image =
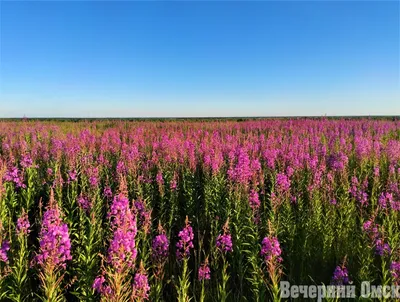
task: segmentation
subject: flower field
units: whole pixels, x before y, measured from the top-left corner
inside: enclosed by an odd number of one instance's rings
[[[280,280],[296,284],[353,284],[359,286],[362,281],[385,285],[400,284],[400,121],[369,119],[270,119],[266,120],[146,121],[0,121],[0,301],[280,301]]]

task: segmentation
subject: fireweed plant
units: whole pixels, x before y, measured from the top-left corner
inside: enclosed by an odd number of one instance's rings
[[[202,264],[200,266],[198,270],[198,279],[201,283],[201,288],[200,297],[199,301],[203,302],[204,301],[206,296],[205,289],[205,284],[206,280],[210,280],[211,278],[211,272],[208,261],[208,258],[206,258]]]
[[[158,228],[158,234],[154,238],[152,242],[152,249],[151,256],[153,267],[153,284],[152,297],[154,301],[158,301],[162,299],[163,286],[164,282],[165,269],[165,265],[168,259],[169,253],[169,240],[160,222]]]
[[[43,294],[41,298],[44,301],[62,301],[64,300],[62,283],[65,273],[67,262],[71,260],[71,244],[68,225],[63,221],[63,214],[54,198],[53,190],[51,191],[49,205],[43,214],[40,233],[39,234],[39,250],[33,260],[33,265],[38,266],[38,274],[40,281]]]
[[[280,301],[280,280],[296,284],[345,284],[350,281],[359,289],[362,281],[385,285],[400,284],[400,121],[384,119],[300,119],[232,120],[133,121],[115,120],[93,121],[0,121],[0,301]]]
[[[176,244],[176,257],[179,264],[182,268],[182,272],[177,286],[176,285],[176,289],[178,294],[178,302],[184,302],[189,301],[189,297],[190,279],[189,280],[190,273],[188,270],[188,262],[190,257],[191,251],[194,247],[193,243],[194,237],[194,233],[187,215],[185,221],[185,226],[178,234],[179,240]]]
[[[229,263],[228,264],[227,254],[232,252],[233,250],[232,238],[229,232],[229,220],[227,220],[223,227],[223,233],[217,236],[216,241],[216,248],[220,257],[222,258],[222,262],[221,279],[220,285],[218,289],[218,301],[226,301],[228,296],[227,286],[229,279],[228,269]]]

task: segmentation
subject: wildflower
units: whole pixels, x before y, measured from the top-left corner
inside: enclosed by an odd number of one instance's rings
[[[375,177],[379,177],[380,173],[380,167],[379,166],[375,166],[373,170],[373,174]]]
[[[232,252],[232,241],[231,236],[229,232],[229,218],[224,225],[223,228],[223,234],[218,235],[216,241],[216,245],[217,249],[223,253]]]
[[[108,198],[112,198],[112,194],[113,195],[110,187],[105,187],[103,193],[104,197]]]
[[[278,191],[282,193],[289,191],[291,183],[289,177],[283,173],[278,173],[276,177],[276,179],[275,183]]]
[[[388,156],[388,159],[393,163],[397,163],[400,158],[400,142],[397,140],[389,140],[386,147],[386,151]]]
[[[392,193],[384,192],[380,194],[378,201],[379,205],[381,208],[386,209],[388,204],[390,204],[390,206],[393,202],[393,195]]]
[[[277,260],[275,261],[280,262],[282,261],[280,244],[277,238],[275,237],[265,237],[262,242],[261,256],[263,257],[265,262],[268,262],[272,260]]]
[[[201,281],[206,280],[210,280],[210,268],[208,264],[208,260],[206,259],[204,263],[199,267],[198,274],[198,280]]]
[[[349,283],[349,280],[347,268],[344,266],[337,266],[335,269],[331,282],[332,285],[345,285]]]
[[[158,262],[162,262],[162,260],[167,258],[168,256],[169,245],[169,241],[166,235],[164,234],[159,234],[153,239],[152,246],[152,255],[154,260],[155,258]]]
[[[174,175],[171,181],[170,182],[170,188],[173,192],[174,191],[177,189],[178,183],[177,175],[175,172]]]
[[[224,253],[231,252],[232,252],[232,242],[231,235],[229,234],[225,234],[221,235],[218,235],[217,239],[216,240],[216,245],[219,250]]]
[[[5,174],[4,176],[4,180],[9,182],[13,182],[16,186],[18,188],[26,188],[26,186],[23,182],[24,180],[21,171],[17,168],[19,167],[13,167],[9,169],[8,169]]]
[[[159,171],[156,176],[156,180],[157,184],[161,186],[162,185],[164,184],[163,176],[161,171]]]
[[[367,220],[369,221],[364,222],[363,227],[364,232],[368,233],[367,234],[373,242],[380,236],[379,230],[378,227],[380,227],[371,220]]]
[[[30,231],[29,232],[30,225],[27,213],[23,212],[23,213],[17,220],[16,231],[17,235],[22,235],[20,234],[27,235]]]
[[[372,142],[370,139],[363,137],[357,136],[354,138],[355,148],[356,154],[358,158],[362,159],[369,156],[371,152],[372,148]]]
[[[105,282],[105,279],[103,275],[96,277],[93,283],[92,287],[96,292],[101,293],[103,292],[103,286]]]
[[[145,270],[143,266],[143,263],[141,263],[139,271],[135,274],[133,285],[133,292],[132,294],[133,298],[138,300],[139,301],[148,300],[149,296],[150,287],[148,283],[148,278],[146,274]]]
[[[108,249],[108,262],[112,264],[117,271],[122,271],[125,266],[133,267],[137,254],[135,239],[137,233],[136,220],[129,206],[129,200],[121,194],[115,196],[108,215],[111,219],[111,226],[114,231],[113,236]]]
[[[368,205],[368,196],[366,192],[365,193],[366,188],[367,190],[368,184],[366,179],[362,184],[359,184],[357,177],[353,176],[352,179],[352,184],[349,190],[349,192],[353,198],[357,200],[361,205]]]
[[[367,220],[369,221],[364,222],[363,227],[364,232],[366,232],[370,239],[376,250],[376,254],[380,256],[388,255],[391,253],[391,249],[389,245],[390,244],[385,243],[383,234],[379,231],[379,225],[374,223],[372,220]]]
[[[138,214],[142,214],[145,210],[145,205],[143,201],[142,200],[138,200],[134,202],[134,203],[136,210],[140,213]]]
[[[101,276],[97,276],[94,281],[92,287],[95,291],[96,292],[106,297],[112,297],[112,290],[110,286],[108,285],[106,285],[106,281],[104,276],[102,274]]]
[[[98,178],[95,176],[90,176],[89,181],[90,185],[93,187],[97,186],[98,182]]]
[[[73,182],[73,181],[77,180],[77,171],[75,170],[70,171],[68,172],[69,182]]]
[[[118,161],[116,168],[117,173],[122,174],[124,174],[125,173],[127,169],[126,170],[125,163],[122,161]]]
[[[253,189],[251,189],[249,195],[249,201],[250,207],[254,210],[258,209],[259,208],[261,203],[260,204],[259,196],[257,191]]]
[[[383,239],[381,238],[380,238],[376,240],[375,244],[376,254],[380,256],[389,255],[391,254],[391,249],[388,243],[385,243]]]
[[[89,182],[92,187],[96,187],[98,184],[99,178],[98,180],[99,174],[99,169],[97,167],[93,167],[88,169],[87,174],[89,178]]]
[[[294,169],[290,166],[289,165],[286,169],[286,173],[288,177],[291,177],[294,173]]]
[[[71,254],[71,244],[69,236],[69,232],[67,224],[63,223],[61,217],[61,213],[57,205],[51,205],[43,215],[42,227],[40,233],[40,251],[35,259],[38,264],[44,267],[48,265],[51,267],[61,267],[65,269],[67,261],[72,259]]]
[[[391,203],[391,207],[393,211],[400,211],[400,201],[392,201]]]
[[[33,163],[33,161],[29,154],[26,154],[22,156],[21,161],[21,163],[20,161],[22,167],[27,168],[31,167]]]
[[[7,262],[8,260],[7,252],[10,250],[10,245],[8,240],[4,240],[1,245],[0,248],[0,262]]]
[[[371,230],[373,225],[373,222],[371,220],[367,220],[369,221],[364,222],[363,226],[363,230],[367,232]]]
[[[400,285],[400,262],[395,262],[394,260],[391,264],[390,269],[391,274],[395,284]]]
[[[176,253],[178,260],[182,260],[182,259],[190,256],[190,249],[194,248],[193,241],[194,237],[193,230],[191,226],[187,216],[186,217],[185,224],[185,228],[184,229],[180,231],[178,235],[180,239],[176,245],[177,248]]]
[[[230,168],[227,172],[229,179],[230,179],[239,183],[243,184],[247,184],[251,177],[253,173],[253,171],[251,168],[251,164],[249,156],[247,152],[244,148],[238,148],[236,151],[237,157],[237,161],[235,166],[230,167]],[[235,157],[234,153],[233,155],[233,159]]]
[[[344,170],[346,167],[348,163],[348,157],[343,153],[336,153],[338,154],[333,154],[328,157],[328,164],[331,168],[332,170],[340,172]]]
[[[139,225],[142,227],[143,231],[147,234],[150,232],[152,220],[151,222],[151,210],[147,210],[146,207],[145,203],[141,200],[139,200],[134,203],[135,205],[136,210],[138,211],[139,217]]]
[[[88,211],[89,211],[92,206],[91,202],[89,201],[87,197],[86,197],[81,194],[78,198],[77,203],[78,201],[78,204],[83,210]]]

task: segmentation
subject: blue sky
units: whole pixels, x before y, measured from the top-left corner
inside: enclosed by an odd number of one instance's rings
[[[144,1],[45,1],[29,2],[1,1],[0,6],[1,15],[0,76],[0,117],[74,117],[213,116],[232,116],[392,114],[400,115],[399,1],[235,1],[192,1],[188,2]]]

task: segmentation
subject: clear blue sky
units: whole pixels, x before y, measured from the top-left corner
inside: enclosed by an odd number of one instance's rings
[[[289,115],[400,114],[399,45],[399,1],[262,1],[254,2],[202,1],[192,2],[80,1],[6,2],[0,2],[1,17],[1,50],[0,117],[39,117],[64,116],[68,117],[133,116],[232,116]]]

